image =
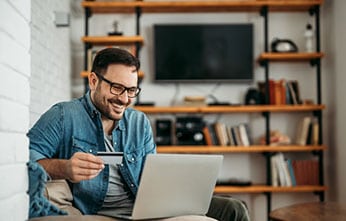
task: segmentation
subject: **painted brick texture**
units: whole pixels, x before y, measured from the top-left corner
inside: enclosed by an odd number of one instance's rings
[[[30,83],[30,46],[30,1],[24,1],[20,5],[18,1],[0,1],[0,75],[2,80],[0,90],[0,141],[2,153],[0,157],[0,174],[1,178],[0,187],[0,217],[10,220],[19,221],[26,220],[28,215],[28,204],[29,200],[27,194],[28,182],[26,162],[28,161],[28,141],[26,135],[29,125]]]
[[[41,115],[44,112],[56,102],[69,100],[71,97],[71,82],[70,27],[56,27],[54,20],[54,11],[70,12],[70,0],[61,0],[57,1],[53,0],[32,0],[32,14],[31,37],[32,48],[31,46],[32,61],[30,85],[31,90],[30,113],[30,127],[34,124]]]
[[[17,221],[28,220],[29,199],[27,194],[28,186],[27,168],[26,164],[29,159],[27,132],[43,112],[56,102],[70,99],[71,95],[70,88],[71,65],[70,58],[70,31],[69,27],[57,28],[54,22],[54,11],[70,12],[70,0],[55,1],[51,0],[44,1],[40,0],[21,1],[1,0],[0,5],[0,75],[1,79],[0,96],[0,142],[2,152],[0,156],[0,175],[2,179],[0,183],[0,217],[10,220]]]

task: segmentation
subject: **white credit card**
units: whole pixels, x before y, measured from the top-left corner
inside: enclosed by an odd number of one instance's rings
[[[124,152],[97,152],[97,156],[99,156],[104,162],[104,164],[118,164],[122,163],[123,153]]]

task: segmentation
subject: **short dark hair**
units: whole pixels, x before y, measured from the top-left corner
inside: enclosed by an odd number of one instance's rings
[[[136,71],[138,71],[140,67],[140,63],[139,59],[134,56],[129,52],[123,49],[117,48],[105,48],[107,49],[103,49],[97,53],[93,62],[92,69],[91,71],[96,73],[99,74],[104,75],[107,69],[110,64],[120,64],[128,66],[134,66],[136,67]]]

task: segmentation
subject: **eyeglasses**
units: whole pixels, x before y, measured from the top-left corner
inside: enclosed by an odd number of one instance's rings
[[[137,96],[140,93],[141,89],[142,88],[136,87],[126,87],[120,84],[113,82],[110,81],[103,77],[102,75],[95,73],[98,77],[99,79],[104,81],[110,85],[110,93],[112,93],[114,95],[121,95],[126,91],[127,91],[127,95],[129,98],[133,98]]]

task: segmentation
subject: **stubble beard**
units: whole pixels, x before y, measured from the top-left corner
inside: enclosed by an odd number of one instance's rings
[[[102,95],[96,90],[94,96],[94,103],[95,107],[99,110],[103,118],[106,118],[110,120],[117,121],[121,119],[123,115],[125,109],[127,105],[122,103],[122,102],[115,98],[112,98],[108,99],[104,96],[100,96]],[[114,108],[113,105],[122,106],[123,106],[123,110],[121,112],[117,112],[117,111],[112,108]]]

